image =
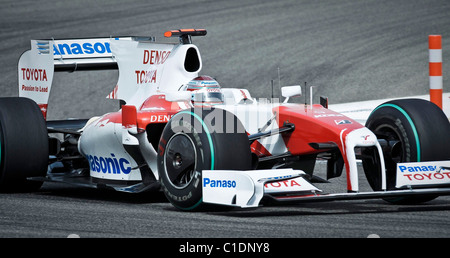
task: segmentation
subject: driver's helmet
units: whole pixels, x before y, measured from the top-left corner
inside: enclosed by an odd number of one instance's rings
[[[192,102],[195,106],[214,105],[223,104],[224,101],[224,97],[219,84],[216,80],[209,76],[199,76],[190,81],[187,85],[186,91],[193,91],[192,98]]]

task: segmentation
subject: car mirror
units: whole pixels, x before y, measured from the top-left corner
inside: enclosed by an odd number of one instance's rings
[[[282,96],[286,98],[284,102],[286,104],[290,97],[298,97],[302,95],[301,86],[299,85],[295,85],[293,86],[285,86],[281,88],[281,90]]]

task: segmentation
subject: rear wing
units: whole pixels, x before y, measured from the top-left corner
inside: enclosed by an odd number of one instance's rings
[[[117,69],[117,63],[113,56],[111,49],[111,38],[92,38],[88,39],[73,39],[57,40],[53,39],[45,40],[31,40],[31,49],[23,53],[19,60],[18,69],[19,97],[27,97],[36,101],[45,118],[47,113],[48,100],[52,85],[54,72],[71,72],[83,70]],[[131,37],[122,38],[130,41]],[[114,40],[120,40],[121,38],[114,38]]]
[[[96,70],[117,69],[117,63],[115,60],[111,50],[111,40],[135,40],[131,37],[123,37],[119,38],[101,38],[79,39],[56,40],[46,41],[38,40],[37,42],[39,54],[50,53],[50,45],[52,45],[54,64],[54,70],[57,72],[70,72],[86,70]]]
[[[167,92],[179,90],[181,86],[197,76],[202,66],[201,59],[198,48],[191,43],[190,36],[206,35],[206,30],[178,30],[166,35],[166,37],[177,36],[181,39],[178,44],[170,43],[156,43],[154,37],[121,37],[99,38],[31,40],[31,49],[23,53],[19,59],[18,70],[19,96],[33,99],[39,106],[45,118],[47,117],[47,112],[49,97],[52,86],[53,77],[55,72],[68,72],[92,70],[104,70],[119,69],[119,76],[117,84],[112,92],[106,97],[112,99],[119,99],[130,105],[138,107],[150,96],[159,92]]]

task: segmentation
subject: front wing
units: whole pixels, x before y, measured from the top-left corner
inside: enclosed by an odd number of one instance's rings
[[[257,207],[261,205],[263,199],[278,204],[291,204],[309,202],[366,199],[387,198],[394,197],[420,195],[434,195],[439,196],[450,195],[450,161],[438,161],[434,162],[425,162],[399,163],[397,167],[397,179],[399,189],[386,191],[339,193],[325,194],[305,179],[307,174],[302,171],[290,169],[237,171],[229,170],[207,170],[203,171],[202,187],[203,191],[203,202],[207,203],[246,208]],[[410,184],[399,183],[404,181],[405,176],[407,178],[417,179],[414,183]]]

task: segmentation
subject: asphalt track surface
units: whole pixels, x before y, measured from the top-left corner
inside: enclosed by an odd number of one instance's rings
[[[237,87],[248,88],[254,97],[267,98],[271,96],[270,81],[275,80],[275,97],[279,96],[277,85],[307,84],[317,86],[315,94],[328,96],[333,103],[426,94],[428,85],[428,63],[427,36],[431,34],[443,34],[444,64],[444,91],[449,92],[447,74],[450,70],[446,62],[446,50],[450,51],[450,2],[446,0],[416,0],[382,1],[378,0],[262,1],[171,1],[91,1],[12,1],[0,0],[0,96],[17,96],[17,61],[22,52],[30,48],[30,39],[49,38],[68,38],[131,35],[150,35],[162,40],[163,31],[180,28],[206,28],[209,34],[202,38],[194,38],[194,42],[200,49],[203,60],[203,74],[215,76],[223,87]],[[227,237],[235,238],[254,237],[336,237],[365,238],[373,234],[382,238],[393,237],[450,237],[450,197],[441,197],[424,205],[410,206],[390,205],[381,200],[365,200],[307,204],[285,207],[263,207],[258,209],[223,212],[188,213],[176,211],[161,195],[133,195],[47,183],[37,193],[0,194],[0,237],[53,237],[64,238],[72,234],[82,237],[144,237],[167,238],[181,237],[204,238]],[[61,73],[55,75],[48,113],[48,119],[87,118],[116,110],[119,103],[104,98],[116,84],[117,71]],[[345,175],[324,186],[334,191],[345,190]],[[317,175],[324,174],[323,165],[318,164]]]

